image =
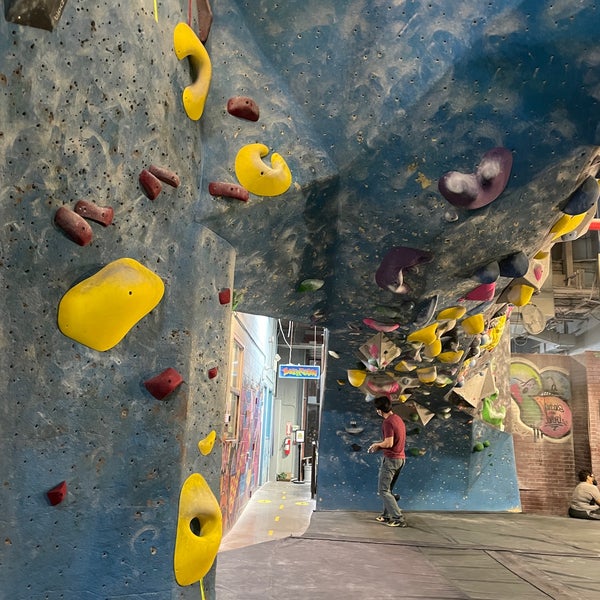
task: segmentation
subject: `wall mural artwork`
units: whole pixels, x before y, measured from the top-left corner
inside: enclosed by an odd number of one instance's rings
[[[240,397],[239,428],[237,436],[237,443],[228,441],[223,444],[221,488],[221,499],[220,504],[223,517],[224,528],[226,531],[235,520],[236,516],[249,498],[249,493],[257,487],[260,453],[261,412],[262,398],[259,389],[244,387]]]
[[[535,437],[540,439],[545,437],[556,440],[563,440],[570,435],[572,427],[572,415],[570,406],[571,398],[571,390],[568,372],[557,367],[546,367],[539,369],[535,364],[521,359],[510,363],[510,384],[511,396],[518,408],[519,419],[521,423],[532,430]]]

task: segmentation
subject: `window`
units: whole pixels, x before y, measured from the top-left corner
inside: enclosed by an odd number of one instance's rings
[[[230,381],[229,385],[230,389],[226,408],[225,423],[224,432],[225,430],[225,439],[230,440],[235,440],[238,436],[238,430],[240,403],[242,381],[244,348],[235,338],[232,347],[230,366]]]

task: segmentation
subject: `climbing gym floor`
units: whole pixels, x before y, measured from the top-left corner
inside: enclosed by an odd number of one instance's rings
[[[405,513],[409,528],[389,528],[374,521],[375,512],[315,511],[308,485],[273,481],[258,490],[234,527],[224,539],[217,561],[216,584],[217,600],[270,600],[301,595],[312,599],[339,598],[362,600],[375,597],[400,599],[565,600],[600,597],[600,522],[512,513]]]

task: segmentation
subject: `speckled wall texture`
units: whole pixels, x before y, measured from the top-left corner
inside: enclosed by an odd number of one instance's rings
[[[190,473],[201,472],[219,498],[220,446],[207,456],[199,454],[197,443],[213,429],[221,432],[227,370],[231,304],[221,305],[218,291],[232,287],[236,255],[231,245],[194,219],[200,205],[213,200],[198,193],[203,152],[200,127],[185,116],[180,105],[180,89],[190,79],[186,68],[180,68],[172,49],[172,27],[183,16],[177,2],[161,3],[158,24],[154,19],[152,3],[69,2],[54,33],[0,22],[0,252],[2,285],[0,335],[1,434],[0,597],[14,600],[96,598],[198,598],[198,585],[178,588],[173,575],[173,557],[180,487]],[[158,306],[138,322],[118,345],[102,353],[63,336],[57,325],[57,305],[69,288],[101,267],[124,256],[135,259],[162,278],[166,291]],[[115,209],[113,223],[107,227],[92,222],[93,242],[82,248],[52,223],[56,210],[63,205],[72,209],[80,198]],[[173,169],[182,180],[178,189],[166,185],[154,202],[145,197],[138,183],[138,173],[152,163]],[[161,402],[150,395],[142,383],[171,366],[183,376],[183,383]],[[45,492],[65,480],[69,490],[64,502],[51,507]],[[209,378],[209,369],[217,367],[217,377]]]

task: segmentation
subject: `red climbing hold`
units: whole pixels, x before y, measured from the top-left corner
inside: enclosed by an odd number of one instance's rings
[[[154,165],[150,165],[149,172],[161,181],[171,186],[177,188],[180,184],[180,178],[176,173],[169,169],[162,167]]]
[[[160,193],[162,189],[162,185],[159,179],[153,174],[149,170],[143,169],[139,175],[139,182],[145,194],[150,200],[154,200]]]
[[[145,381],[144,385],[151,395],[159,400],[163,399],[177,388],[183,381],[183,379],[179,372],[173,368],[168,368],[155,377],[154,377]]]
[[[90,219],[103,225],[107,226],[111,224],[114,216],[114,211],[112,207],[102,207],[85,200],[79,200],[76,204],[74,209],[76,213],[85,218]]]
[[[91,243],[92,239],[92,230],[89,224],[77,213],[65,206],[61,206],[55,214],[54,220],[57,226],[61,228],[66,233],[68,237],[81,246],[85,246]]]
[[[214,196],[219,196],[237,199],[246,202],[249,198],[249,192],[243,187],[237,184],[222,182],[209,182],[209,193]]]
[[[197,0],[198,26],[198,37],[203,44],[207,41],[213,21],[213,15],[209,0]]]
[[[209,379],[213,379],[217,376],[218,372],[218,368],[217,367],[213,367],[208,370],[208,375]]]
[[[229,98],[227,105],[227,109],[228,113],[236,117],[256,122],[259,118],[259,108],[255,101],[251,98],[243,96]]]
[[[52,506],[56,505],[63,501],[67,494],[67,486],[66,481],[62,481],[62,482],[47,492],[47,496],[49,501]]]
[[[226,305],[230,303],[231,299],[231,289],[229,288],[223,288],[219,293],[219,301],[221,305]]]

